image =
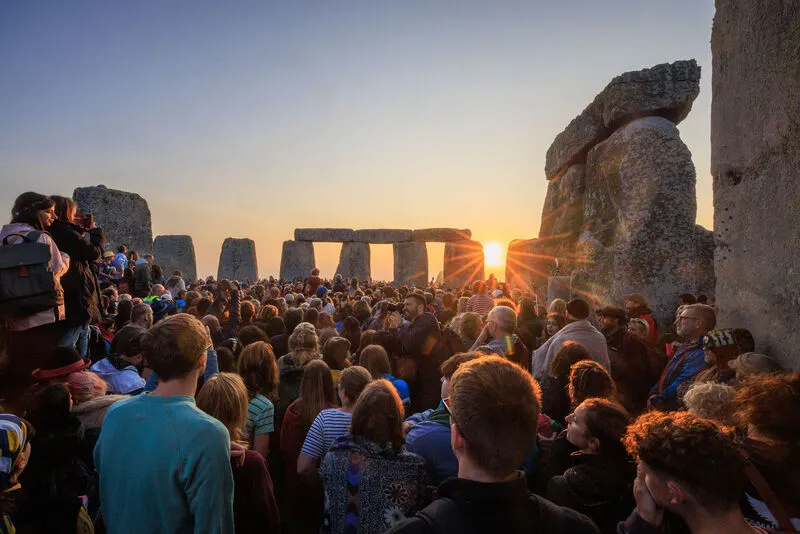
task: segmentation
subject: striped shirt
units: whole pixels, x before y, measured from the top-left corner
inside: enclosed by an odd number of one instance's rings
[[[261,435],[271,433],[274,429],[274,407],[272,402],[261,394],[257,394],[248,404],[248,411],[247,432],[252,442],[256,435]]]
[[[338,409],[325,409],[320,412],[313,422],[307,434],[301,450],[302,453],[312,457],[320,459],[324,457],[330,447],[336,439],[349,433],[350,423],[351,425],[352,414]]]
[[[489,313],[494,308],[494,299],[486,295],[479,295],[481,294],[473,296],[468,300],[466,310],[469,311],[475,312],[483,316]]]

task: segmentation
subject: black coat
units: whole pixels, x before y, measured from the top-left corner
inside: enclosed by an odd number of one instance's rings
[[[106,242],[106,236],[102,229],[96,228],[91,230],[87,233],[81,228],[73,224],[59,220],[50,225],[49,232],[61,252],[68,254],[70,258],[70,264],[68,272],[60,279],[64,292],[66,315],[67,321],[76,326],[99,320],[101,317],[99,284],[97,278],[97,262],[101,259]]]

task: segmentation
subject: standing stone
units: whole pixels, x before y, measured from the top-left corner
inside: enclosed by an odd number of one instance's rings
[[[283,280],[292,280],[295,278],[303,279],[311,275],[312,270],[316,264],[313,242],[309,241],[290,241],[283,241],[280,271],[280,278]]]
[[[231,280],[246,281],[254,281],[258,280],[258,271],[255,244],[253,240],[244,238],[229,238],[225,239],[221,251],[217,278],[221,280],[226,278]]]
[[[553,257],[545,253],[544,240],[536,239],[529,240],[513,240],[509,245],[506,257],[506,270],[505,281],[525,291],[536,292],[547,287],[548,278],[552,272],[555,266]]]
[[[345,242],[342,245],[338,267],[336,272],[346,278],[351,278],[355,277],[359,280],[371,280],[370,257],[370,247],[369,243],[359,242]]]
[[[719,314],[718,325],[750,328],[756,341],[756,349],[778,357],[787,368],[800,372],[800,329],[796,326],[800,312],[800,226],[797,215],[800,198],[800,101],[797,94],[800,75],[800,12],[796,0],[717,0],[711,40],[713,75],[713,89],[711,115],[711,167],[714,183],[714,231],[716,235],[715,269],[716,273],[716,304]]]
[[[444,255],[444,279],[446,288],[455,288],[462,287],[476,280],[484,280],[484,258],[483,247],[480,242],[469,240],[445,242]]]
[[[125,244],[129,250],[135,250],[142,254],[153,252],[153,244],[151,214],[146,200],[137,194],[108,188],[103,185],[92,187],[81,187],[74,189],[73,198],[78,205],[79,212],[93,214],[96,225],[104,229],[107,239],[108,250],[116,251],[118,245]]]
[[[394,270],[394,282],[403,285],[413,285],[419,287],[424,287],[428,280],[428,262],[427,247],[424,242],[397,242],[393,244]]]
[[[553,276],[548,279],[547,290],[547,303],[549,304],[555,299],[559,298],[568,301],[572,298],[571,287],[571,276]]]
[[[584,216],[585,226],[578,249],[586,254],[591,281],[589,289],[605,303],[620,305],[626,293],[642,293],[647,297],[655,318],[664,324],[671,319],[679,293],[695,292],[696,272],[691,267],[694,263],[696,202],[695,191],[695,171],[689,150],[679,137],[679,132],[673,123],[661,117],[650,117],[634,121],[619,129],[607,140],[590,151],[587,158]]]
[[[194,246],[191,236],[185,235],[163,235],[156,237],[154,244],[154,255],[155,263],[159,264],[162,268],[165,281],[169,278],[175,270],[180,270],[185,281],[190,282],[197,280],[196,259]]]
[[[695,60],[685,60],[667,64],[661,64],[644,70],[627,72],[615,77],[583,112],[570,123],[555,139],[546,154],[545,176],[550,180],[571,165],[584,162],[588,151],[606,138],[615,130],[631,120],[647,116],[662,116],[677,124],[687,116],[699,91],[700,69]]]

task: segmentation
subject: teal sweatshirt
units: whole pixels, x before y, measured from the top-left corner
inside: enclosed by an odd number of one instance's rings
[[[230,439],[226,428],[218,421],[198,409],[193,398],[184,396],[162,397],[145,394],[115,403],[107,412],[94,453],[95,464],[99,475],[101,510],[108,534],[175,533],[234,533],[233,508],[234,483],[230,461]]]

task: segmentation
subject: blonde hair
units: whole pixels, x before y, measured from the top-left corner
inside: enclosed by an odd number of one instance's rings
[[[301,322],[295,328],[289,339],[289,347],[296,364],[302,366],[315,359],[320,359],[319,348],[319,339],[317,335],[315,327],[310,323],[306,322]]]
[[[237,373],[221,373],[205,383],[196,397],[196,404],[199,409],[221,422],[229,432],[231,440],[235,441],[243,446],[247,446],[248,442],[243,429],[246,425],[248,414],[248,393],[243,380]]]
[[[693,385],[686,393],[684,397],[684,403],[690,413],[699,417],[716,421],[726,425],[731,423],[734,409],[733,402],[736,392],[734,388],[728,385],[710,382],[706,382]]]

